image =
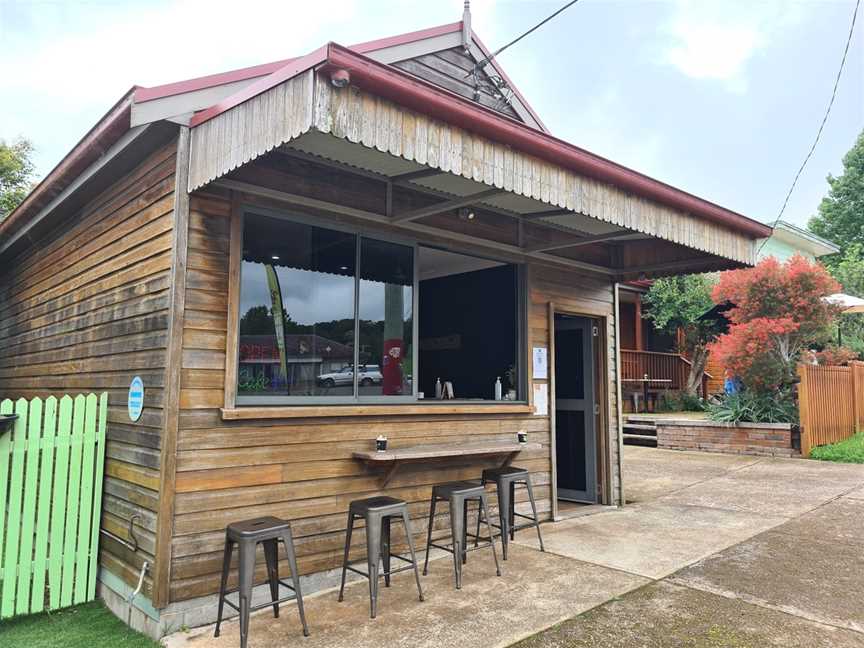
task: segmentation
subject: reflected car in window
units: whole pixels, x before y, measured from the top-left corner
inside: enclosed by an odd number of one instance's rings
[[[344,366],[339,371],[318,375],[317,380],[318,384],[325,387],[330,387],[353,384],[353,366]],[[370,386],[374,384],[381,384],[383,380],[379,365],[362,365],[358,374],[358,381],[361,386]]]

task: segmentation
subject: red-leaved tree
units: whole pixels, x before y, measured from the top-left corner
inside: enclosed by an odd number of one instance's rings
[[[768,391],[794,381],[796,365],[802,353],[811,346],[832,339],[831,324],[839,309],[825,301],[825,297],[840,290],[840,286],[821,265],[797,254],[783,264],[773,257],[764,258],[755,268],[723,272],[711,298],[718,304],[730,303],[733,307],[725,313],[731,323],[729,331],[721,336],[711,345],[710,352],[751,390]]]

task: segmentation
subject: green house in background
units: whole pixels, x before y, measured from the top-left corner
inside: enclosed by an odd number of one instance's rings
[[[797,253],[811,260],[828,255],[838,253],[841,249],[831,242],[792,224],[784,221],[779,221],[765,244],[761,248],[759,254],[759,260],[771,256],[777,258],[780,262],[784,262]]]

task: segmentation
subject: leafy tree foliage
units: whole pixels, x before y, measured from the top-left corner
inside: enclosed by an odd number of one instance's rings
[[[828,176],[829,190],[828,194],[821,202],[818,208],[818,214],[809,221],[809,230],[835,243],[845,250],[853,244],[864,245],[864,131],[861,132],[853,146],[843,158],[843,172],[839,177]],[[835,263],[841,259],[836,256],[827,260],[829,266],[833,267]]]
[[[725,314],[731,323],[729,330],[710,345],[710,351],[750,390],[767,394],[794,382],[796,366],[803,352],[814,346],[822,346],[833,338],[832,324],[840,309],[824,301],[825,296],[838,292],[840,285],[821,265],[797,255],[782,264],[773,257],[764,258],[755,268],[723,272],[711,295],[716,303],[730,303],[734,306]]]
[[[844,248],[841,254],[833,255],[831,263],[828,268],[834,278],[841,284],[842,292],[851,295],[864,298],[864,244],[852,243]],[[857,314],[852,313],[841,315],[838,321],[838,325],[842,333],[843,344],[854,350],[858,356],[864,356],[864,314]]]
[[[685,391],[693,396],[698,393],[708,356],[707,345],[716,335],[716,322],[704,321],[699,318],[713,307],[711,292],[714,281],[713,276],[704,274],[671,277],[656,280],[643,299],[647,307],[645,317],[653,322],[655,328],[676,337],[680,330],[682,346],[679,350],[690,358],[692,364]]]
[[[31,157],[34,149],[32,143],[26,139],[20,138],[11,143],[0,139],[0,223],[22,202],[31,188],[34,172],[34,167]]]

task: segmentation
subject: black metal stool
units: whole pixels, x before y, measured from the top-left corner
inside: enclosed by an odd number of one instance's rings
[[[475,545],[471,550],[491,546],[496,568],[496,576],[501,576],[492,530],[488,520],[488,497],[483,485],[465,481],[440,484],[433,487],[431,499],[426,554],[423,572],[424,576],[428,573],[429,551],[433,546],[453,554],[457,590],[462,588],[462,564],[467,560],[467,525],[468,501],[478,500],[478,532],[475,536]],[[438,501],[449,501],[452,545],[444,546],[433,543],[432,538],[436,505]],[[479,545],[479,519],[481,512],[486,521],[489,534],[488,542]]]
[[[289,522],[273,517],[262,517],[231,524],[227,527],[216,625],[214,637],[219,637],[224,603],[238,611],[240,618],[240,630],[241,648],[246,648],[247,643],[250,612],[265,608],[272,605],[275,617],[279,617],[279,604],[296,599],[304,636],[309,636],[304,610],[291,528]],[[263,545],[272,602],[252,606],[251,602],[255,568],[256,548],[259,543]],[[293,586],[278,578],[278,540],[284,543],[289,563]],[[237,589],[226,590],[233,548],[236,543],[239,551],[239,584]],[[227,595],[239,592],[239,605],[235,605],[227,599]],[[279,598],[279,584],[292,591],[289,595]]]
[[[360,500],[352,501],[349,506],[348,521],[340,589],[338,601],[342,603],[347,569],[369,579],[371,618],[376,618],[377,609],[378,583],[380,576],[384,576],[385,586],[389,588],[391,575],[413,568],[418,589],[420,602],[424,600],[422,591],[406,501],[384,496],[379,496]],[[367,573],[350,566],[362,561],[348,562],[354,521],[361,518],[365,520],[367,541]],[[391,552],[390,535],[390,525],[392,518],[402,518],[411,556],[410,560]],[[391,569],[391,558],[396,558],[410,564],[396,569]],[[383,572],[379,572],[379,560],[383,560]]]
[[[525,528],[536,527],[541,551],[545,551],[543,543],[530,474],[527,469],[509,466],[485,469],[482,474],[482,484],[495,483],[497,491],[498,501],[499,524],[493,526],[501,531],[503,560],[507,560],[508,540],[515,540],[515,531]],[[515,484],[522,484],[526,486],[534,517],[515,512]],[[515,517],[527,519],[530,523],[515,525]],[[478,516],[477,532],[475,539],[475,545],[480,531],[480,520]]]

